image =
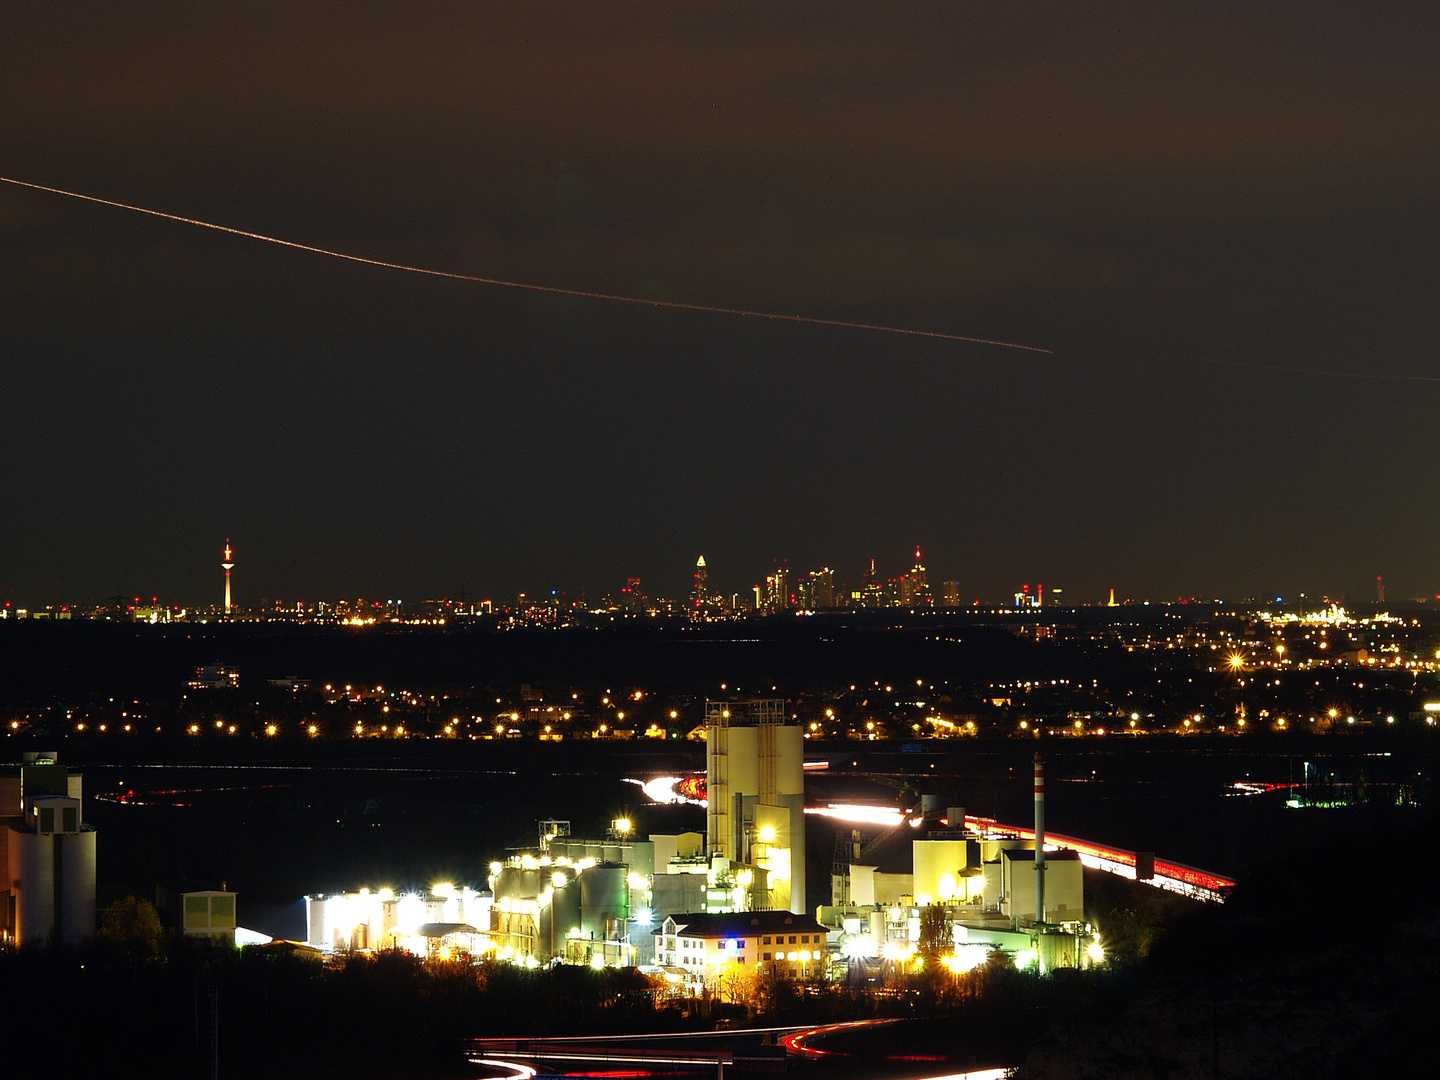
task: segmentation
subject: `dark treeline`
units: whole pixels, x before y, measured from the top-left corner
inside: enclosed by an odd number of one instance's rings
[[[1404,819],[1391,815],[1344,842],[1275,859],[1243,880],[1227,903],[1177,919],[1144,948],[1144,961],[1127,968],[1125,992],[1111,997],[1107,1007],[1062,1014],[1033,1049],[1017,1080],[1105,1077],[1146,1080],[1174,1077],[1224,1077],[1230,1080],[1394,1080],[1435,1076],[1434,1022],[1440,1015],[1440,868],[1433,856],[1436,819]]]
[[[897,1053],[965,1054],[990,1064],[1019,1061],[1049,1019],[1100,999],[1117,981],[1079,972],[1048,981],[998,963],[959,979],[942,968],[889,980],[878,992],[760,980],[740,995],[744,1000],[657,998],[657,984],[634,969],[597,971],[579,967],[530,970],[503,964],[429,963],[399,952],[359,955],[327,964],[301,954],[259,949],[212,951],[173,946],[151,957],[99,942],[81,951],[31,950],[0,954],[0,1001],[11,1033],[5,1052],[6,1077],[90,1074],[103,1065],[107,1077],[164,1080],[209,1075],[214,1001],[218,1001],[220,1075],[232,1077],[395,1076],[467,1076],[465,1041],[474,1037],[705,1030],[721,1023],[804,1024],[876,1017],[922,1021],[843,1049],[866,1057]]]
[[[0,955],[0,1005],[7,1020],[4,1076],[95,1075],[101,1065],[110,1077],[185,1078],[208,1075],[216,1011],[222,1077],[466,1075],[461,1039],[488,1034],[653,1030],[657,1020],[651,983],[637,972],[568,967],[547,971],[454,962],[430,964],[396,951],[324,965],[303,955],[260,949],[213,951],[171,947],[162,955],[145,957],[99,943],[79,951],[26,950]]]
[[[499,631],[478,627],[381,626],[362,628],[265,623],[144,625],[101,622],[0,622],[0,686],[5,687],[5,704],[100,695],[141,697],[176,696],[196,666],[221,662],[239,666],[246,686],[281,677],[422,688],[518,685],[523,682],[567,687],[641,685],[663,692],[701,692],[725,682],[759,689],[774,684],[789,693],[859,681],[944,680],[959,677],[1002,678],[1077,675],[1084,669],[1081,649],[1022,640],[997,626],[946,627],[941,623],[907,626],[899,615],[876,625],[858,617],[853,626],[812,618],[728,624],[622,624],[613,628]]]

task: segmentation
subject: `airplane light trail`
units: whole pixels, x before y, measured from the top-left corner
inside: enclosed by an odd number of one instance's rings
[[[1049,355],[1053,355],[1053,350],[1029,345],[934,331],[799,315],[774,313],[674,301],[663,301],[623,295],[511,281],[396,263],[342,252],[139,206],[7,177],[0,176],[0,182],[28,189],[54,194],[220,232],[361,264],[454,280],[528,291],[621,303],[714,314],[740,316],[970,343]]]

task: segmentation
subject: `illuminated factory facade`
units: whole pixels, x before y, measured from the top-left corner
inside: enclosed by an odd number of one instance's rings
[[[789,717],[782,699],[706,702],[705,725],[707,772],[707,836],[709,856],[751,869],[752,907],[806,913],[805,869],[804,742],[802,728]]]
[[[706,858],[701,833],[653,834],[643,839],[631,835],[630,822],[620,818],[602,838],[572,836],[568,820],[542,821],[536,847],[491,864],[486,890],[442,884],[411,893],[387,888],[307,897],[307,944],[327,953],[400,948],[418,955],[484,955],[530,966],[555,960],[601,968],[654,963],[654,925],[672,911],[741,911],[749,904],[748,878]]]
[[[307,944],[326,953],[398,948],[422,956],[447,955],[451,950],[478,955],[490,947],[488,935],[490,896],[466,887],[460,889],[448,884],[438,884],[423,892],[398,893],[389,888],[326,895],[317,894],[306,897]]]
[[[1091,964],[1104,957],[1097,934],[1086,921],[1082,858],[1079,852],[1046,844],[1038,870],[1035,838],[966,815],[963,808],[951,806],[943,814],[937,798],[925,796],[919,816],[902,820],[866,844],[855,831],[842,860],[837,860],[832,877],[833,905],[820,908],[820,922],[841,931],[840,949],[850,962],[907,961],[921,950],[923,913],[940,907],[945,913],[947,965],[962,971],[985,962],[993,948],[1005,949],[1020,966],[1038,965],[1042,970]]]
[[[762,911],[782,918],[806,916],[803,732],[787,715],[783,700],[751,700],[706,704],[707,831],[635,836],[630,821],[617,818],[604,837],[576,837],[565,820],[540,821],[536,847],[491,864],[486,891],[437,884],[424,892],[372,891],[307,897],[308,944],[327,952],[399,947],[421,955],[492,953],[503,959],[532,966],[555,960],[598,967],[646,965],[670,959],[660,943],[673,936],[658,931],[672,915],[695,922],[705,916]],[[823,954],[815,941],[807,951],[805,963],[819,965]],[[819,932],[807,922],[806,937]]]

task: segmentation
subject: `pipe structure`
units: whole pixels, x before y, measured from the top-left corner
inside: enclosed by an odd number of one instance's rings
[[[1044,887],[1045,861],[1044,811],[1045,797],[1043,756],[1037,752],[1034,759],[1034,809],[1035,853],[1034,865],[1036,874],[1036,908],[1035,921],[1037,926],[1045,922],[1045,891]]]

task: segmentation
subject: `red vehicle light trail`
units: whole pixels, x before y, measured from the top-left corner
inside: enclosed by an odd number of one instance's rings
[[[1154,862],[1155,876],[1150,883],[1157,887],[1207,901],[1222,901],[1236,883],[1233,879],[1175,862],[1156,858]],[[1076,851],[1085,865],[1135,879],[1136,853],[1046,831],[1047,846]],[[991,819],[966,815],[966,824],[980,832],[1001,833],[1033,841],[1035,834],[1032,828],[1000,824]]]

